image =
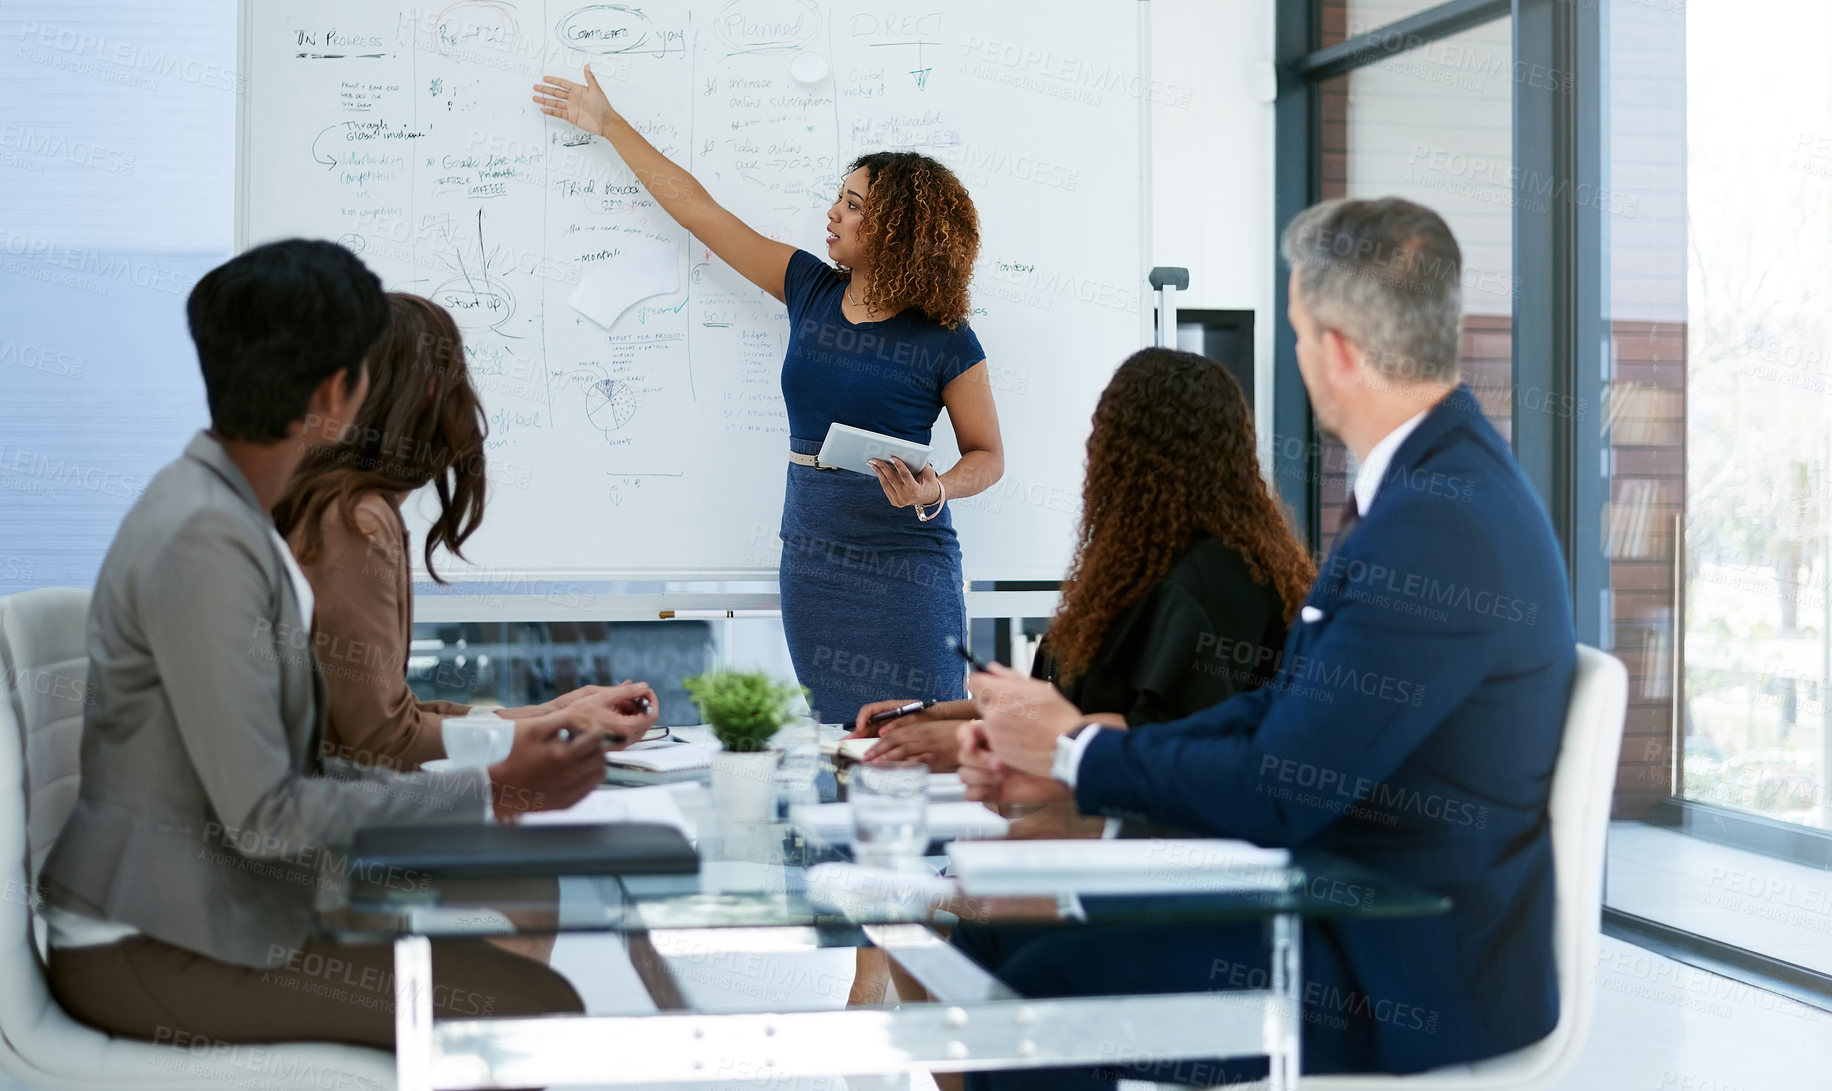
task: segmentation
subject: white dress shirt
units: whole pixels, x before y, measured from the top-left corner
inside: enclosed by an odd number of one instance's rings
[[[1368,513],[1397,449],[1430,412],[1429,408],[1412,417],[1395,428],[1372,447],[1360,463],[1353,487],[1358,512],[1364,516]]]

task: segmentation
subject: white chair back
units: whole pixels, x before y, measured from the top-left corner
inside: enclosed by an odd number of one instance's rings
[[[53,1000],[46,981],[36,929],[36,882],[39,870],[73,809],[79,785],[78,755],[88,687],[84,638],[89,592],[56,587],[0,598],[0,761],[0,1068],[29,1087],[62,1091],[198,1091],[239,1086],[306,1089],[333,1086],[372,1091],[393,1091],[395,1070],[390,1054],[360,1047],[312,1043],[264,1045],[255,1051],[192,1050],[111,1036],[72,1020]]]
[[[5,656],[15,720],[23,739],[29,880],[34,884],[45,859],[76,803],[79,781],[79,756],[84,712],[89,693],[85,630],[90,594],[75,588],[48,588],[10,596],[0,617],[0,654]]]
[[[1620,661],[1596,648],[1580,645],[1565,730],[1555,768],[1549,807],[1556,884],[1554,938],[1560,993],[1560,1017],[1552,1033],[1532,1046],[1475,1066],[1480,1074],[1486,1065],[1532,1077],[1530,1086],[1549,1085],[1572,1066],[1588,1037],[1596,1004],[1595,966],[1598,958],[1608,824],[1612,806],[1626,712],[1627,672]]]

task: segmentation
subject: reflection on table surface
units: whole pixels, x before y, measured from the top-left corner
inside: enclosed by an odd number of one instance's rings
[[[855,944],[859,926],[896,923],[1127,924],[1231,923],[1291,912],[1308,918],[1409,916],[1442,912],[1448,899],[1341,859],[1300,851],[1273,874],[1261,867],[1250,880],[1178,839],[1133,842],[1151,872],[1155,890],[1147,894],[1094,893],[1099,884],[1070,870],[1052,874],[1022,894],[971,898],[945,872],[946,856],[911,859],[895,869],[854,867],[848,846],[816,838],[787,816],[752,824],[725,821],[705,783],[688,782],[639,788],[605,788],[580,808],[576,819],[658,821],[677,825],[695,842],[701,861],[697,875],[553,876],[512,879],[462,879],[404,875],[369,881],[347,876],[334,906],[320,915],[321,931],[346,942],[385,940],[407,934],[445,937],[526,933],[780,927],[814,928],[828,944]],[[824,782],[803,798],[830,800],[844,790],[829,764],[818,774]]]

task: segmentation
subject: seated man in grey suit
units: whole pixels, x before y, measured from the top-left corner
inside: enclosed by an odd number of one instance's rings
[[[344,765],[319,756],[326,703],[311,647],[312,593],[268,514],[309,445],[336,439],[365,397],[364,355],[384,330],[389,312],[378,279],[349,252],[331,243],[290,240],[249,250],[201,278],[187,303],[213,424],[153,480],[118,532],[98,577],[86,633],[93,693],[82,735],[80,798],[42,873],[52,990],[71,1015],[114,1034],[157,1040],[329,1040],[390,1047],[393,1037],[391,948],[339,945],[308,936],[316,898],[346,858],[339,850],[360,827],[400,823],[474,823],[577,802],[602,780],[605,732],[628,738],[631,717],[592,699],[517,725],[512,753],[489,769],[403,775]],[[441,1018],[581,1010],[577,994],[547,966],[480,941],[434,944],[435,1009]]]

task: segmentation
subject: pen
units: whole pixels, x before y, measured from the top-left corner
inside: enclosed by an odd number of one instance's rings
[[[906,703],[891,709],[885,709],[873,714],[867,718],[867,724],[875,724],[925,710],[937,703],[934,698]]]
[[[977,659],[959,639],[949,635],[946,639],[948,646],[959,653],[977,672],[984,673],[988,670],[987,666]]]
[[[652,727],[641,736],[634,740],[619,734],[607,731],[604,736],[604,744],[608,748],[634,741],[647,741],[649,731],[658,730]],[[639,715],[648,713],[652,706],[650,700],[645,696],[639,696],[631,700]],[[569,729],[562,729],[562,740],[570,740],[575,734]],[[658,728],[663,733],[656,738],[665,738],[669,736],[669,729],[665,727]]]

